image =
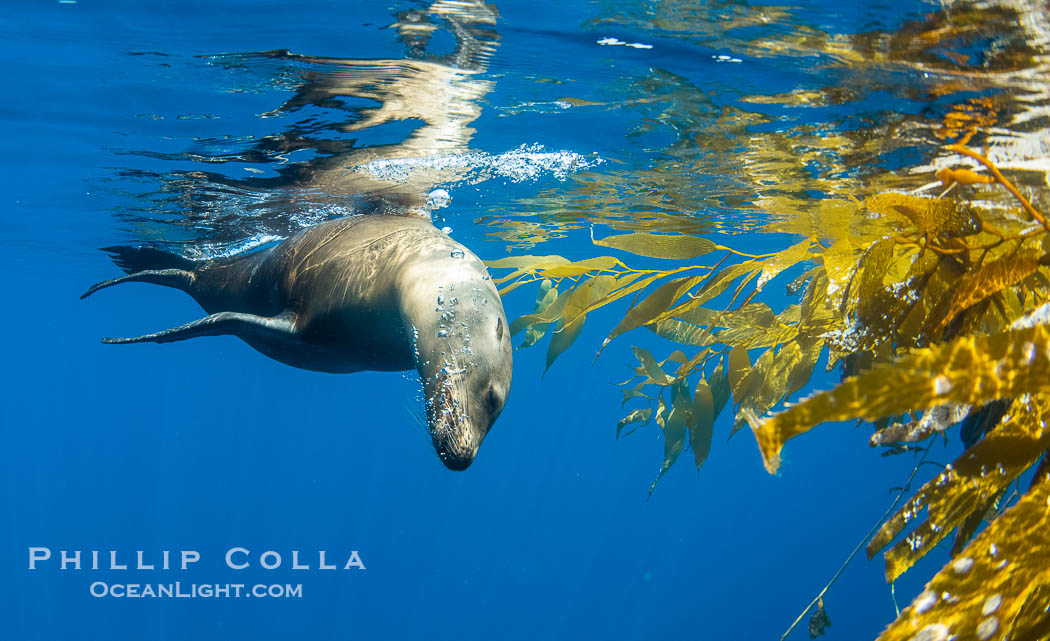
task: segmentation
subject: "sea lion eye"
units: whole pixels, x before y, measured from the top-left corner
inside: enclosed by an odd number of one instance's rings
[[[502,318],[498,318],[497,321],[496,335],[498,340],[502,339],[504,333],[502,321]]]

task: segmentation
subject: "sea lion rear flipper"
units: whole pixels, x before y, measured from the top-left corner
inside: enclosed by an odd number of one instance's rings
[[[102,342],[108,344],[122,344],[147,342],[164,343],[205,336],[235,335],[242,337],[275,338],[285,340],[298,336],[294,321],[295,317],[290,313],[284,313],[274,317],[265,317],[244,313],[227,311],[213,314],[206,317],[183,325],[159,332],[131,338],[103,338]]]
[[[97,283],[89,288],[80,298],[83,299],[102,289],[128,282],[143,282],[188,290],[195,280],[195,273],[180,269],[164,269],[162,270],[146,270],[133,273],[122,277],[111,279]]]
[[[107,280],[94,285],[82,295],[81,300],[99,290],[126,282],[146,282],[190,291],[196,279],[196,269],[202,265],[179,255],[153,247],[112,246],[102,249],[111,255],[115,263],[129,275]]]

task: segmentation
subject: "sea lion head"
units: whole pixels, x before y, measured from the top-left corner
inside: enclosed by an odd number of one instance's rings
[[[481,444],[505,405],[510,389],[512,370],[512,352],[509,329],[500,297],[482,262],[462,246],[449,240],[454,245],[444,254],[449,260],[438,260],[412,288],[412,297],[418,303],[410,318],[416,363],[422,380],[427,420],[434,447],[445,466],[453,470],[465,470],[473,461]]]

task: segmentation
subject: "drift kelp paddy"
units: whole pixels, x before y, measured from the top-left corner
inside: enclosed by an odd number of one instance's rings
[[[1050,440],[1050,225],[1048,218],[1047,8],[1024,2],[945,2],[893,32],[842,33],[797,26],[796,8],[661,4],[643,9],[616,4],[593,22],[595,30],[625,25],[654,37],[683,40],[729,51],[751,65],[788,58],[809,69],[808,82],[791,92],[766,95],[705,88],[659,67],[620,82],[621,100],[610,99],[607,87],[563,99],[571,109],[631,111],[641,124],[626,132],[626,140],[643,140],[656,131],[673,142],[651,149],[647,166],[586,171],[569,177],[570,186],[528,199],[519,215],[482,219],[517,248],[532,248],[555,236],[590,232],[595,255],[575,262],[556,255],[517,255],[488,263],[504,272],[501,292],[535,292],[535,310],[511,323],[521,347],[531,347],[548,335],[547,368],[575,342],[590,314],[609,324],[603,346],[643,327],[671,342],[660,355],[634,346],[638,364],[622,386],[627,413],[615,429],[618,437],[654,423],[664,433],[664,457],[649,492],[687,449],[698,469],[711,454],[715,421],[727,408],[736,414],[730,434],[750,426],[768,471],[777,472],[784,443],[821,423],[858,419],[870,424],[870,444],[885,455],[915,455],[916,467],[866,543],[869,558],[885,550],[887,582],[892,583],[941,541],[951,541],[953,558],[880,639],[1041,639],[1050,634],[1050,510],[1047,453]],[[951,431],[963,442],[957,458],[916,491],[909,489],[933,442]],[[732,241],[737,232],[752,230],[792,234],[781,250],[757,254]],[[811,609],[810,634],[819,636],[830,622],[822,601],[834,578],[787,630],[786,637]],[[838,388],[802,396],[817,364],[843,373]],[[777,310],[762,300],[769,287],[785,287],[792,302]],[[720,64],[741,59],[711,55]]]

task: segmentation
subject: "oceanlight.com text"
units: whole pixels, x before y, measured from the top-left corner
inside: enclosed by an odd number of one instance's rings
[[[252,585],[227,583],[223,584],[173,582],[169,583],[109,583],[97,581],[90,584],[89,591],[92,596],[98,598],[302,598],[302,584],[256,584]]]

